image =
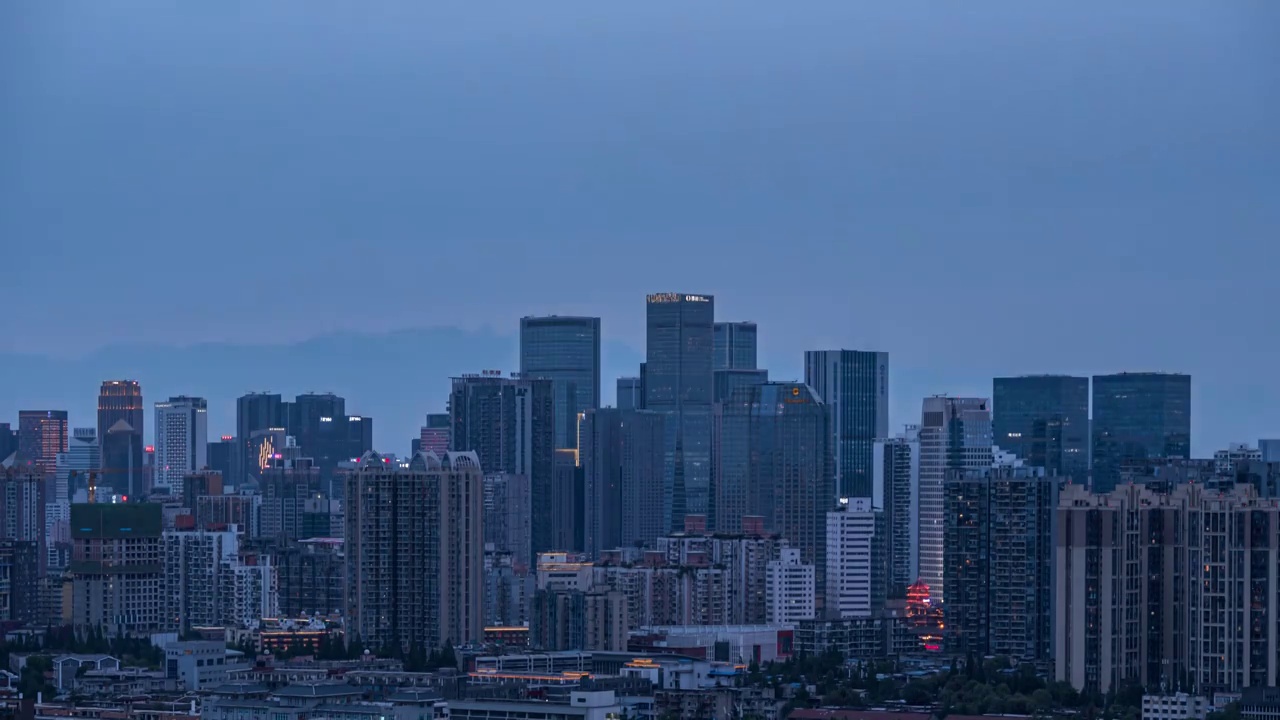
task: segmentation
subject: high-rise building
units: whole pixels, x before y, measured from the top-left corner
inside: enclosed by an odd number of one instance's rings
[[[583,471],[583,547],[588,557],[595,559],[603,551],[639,544],[649,546],[669,530],[663,503],[664,454],[666,414],[647,411],[624,411],[608,408],[587,412],[583,420],[581,456]]]
[[[327,498],[320,476],[319,470],[310,459],[301,457],[290,459],[282,457],[270,460],[267,467],[261,471],[259,482],[259,493],[261,497],[260,517],[260,536],[281,543],[291,540],[302,540],[313,536],[306,524],[308,503],[313,500]],[[321,536],[328,536],[329,532],[322,532]]]
[[[288,421],[288,414],[279,394],[251,392],[237,399],[237,419],[236,438],[238,443],[232,466],[232,477],[226,478],[229,484],[238,486],[252,473],[257,473],[254,469],[258,464],[258,448],[253,447],[255,433],[278,428],[284,431]]]
[[[714,297],[707,295],[660,293],[647,296],[646,362],[642,367],[646,409],[668,414],[665,430],[667,439],[664,486],[664,513],[671,528],[682,527],[686,515],[706,515],[710,509],[712,461],[711,432],[713,396],[714,332]]]
[[[19,425],[18,446],[15,467],[25,467],[33,469],[43,476],[54,476],[56,472],[56,458],[58,453],[66,452],[68,448],[68,420],[66,411],[51,410],[19,411]]]
[[[475,452],[450,452],[441,457],[425,452],[410,459],[407,469],[396,467],[371,451],[346,478],[345,530],[347,595],[345,616],[348,632],[374,647],[435,648],[445,642],[462,645],[482,641],[483,559],[483,472]]]
[[[713,372],[713,402],[720,403],[726,401],[737,387],[763,384],[768,382],[768,371],[764,369],[718,369]]]
[[[208,463],[207,446],[207,404],[205,398],[177,396],[155,404],[156,421],[155,434],[156,457],[154,482],[156,486],[168,487],[176,495],[182,495],[182,478],[206,467]]]
[[[1062,488],[1057,507],[1057,536],[1054,566],[1057,604],[1054,614],[1054,677],[1086,692],[1109,693],[1131,684],[1207,695],[1253,687],[1275,687],[1280,677],[1280,642],[1274,629],[1280,608],[1280,579],[1275,570],[1280,560],[1280,508],[1273,499],[1259,498],[1251,484],[1219,489],[1196,483],[1181,483],[1164,493],[1139,484],[1126,484],[1107,494],[1096,494],[1076,483]]]
[[[266,617],[278,617],[279,611],[277,577],[269,556],[242,551],[240,528],[231,526],[220,530],[168,530],[163,532],[165,576],[165,619],[171,630],[186,631],[193,627],[248,627]]]
[[[47,566],[46,535],[46,477],[27,468],[0,468],[0,540],[10,540],[33,543],[38,553],[38,574],[43,577]]]
[[[831,415],[832,450],[835,464],[836,497],[872,497],[873,451],[875,440],[888,437],[888,396],[889,366],[888,353],[844,350],[828,350],[805,352],[805,381],[826,405]]]
[[[40,578],[38,544],[33,542],[0,538],[0,621],[20,624],[37,622],[39,613]]]
[[[142,636],[167,630],[169,626],[164,617],[164,571],[162,545],[162,505],[150,503],[97,503],[71,505],[71,524],[73,555],[70,569],[72,589],[71,622],[79,630],[97,629],[111,636]]]
[[[102,470],[98,483],[101,487],[110,488],[115,494],[125,496],[136,501],[150,492],[144,460],[142,434],[137,431],[124,419],[119,419],[106,432],[106,437],[101,440]]]
[[[1263,462],[1280,462],[1280,439],[1259,439],[1257,446]]]
[[[291,543],[275,552],[274,560],[278,575],[278,599],[281,615],[290,618],[318,615],[327,617],[341,615],[344,607],[344,564],[343,543],[340,538],[318,538]]]
[[[635,410],[644,408],[644,392],[640,377],[619,377],[616,382],[616,405],[619,410]]]
[[[838,509],[827,513],[826,528],[826,581],[825,592],[827,617],[834,619],[845,619],[870,616],[884,604],[882,559],[874,556],[873,546],[877,545],[877,517],[882,511],[873,507],[870,498],[851,498]]]
[[[1191,438],[1191,380],[1189,375],[1166,373],[1121,373],[1093,376],[1092,428],[1093,440],[1092,487],[1098,492],[1109,492],[1119,484],[1122,472],[1139,471],[1164,459],[1190,458]]]
[[[18,438],[19,434],[17,430],[11,428],[10,423],[0,423],[0,465],[6,464],[9,459],[17,453],[18,449]]]
[[[960,398],[933,396],[924,399],[919,437],[919,464],[917,501],[917,560],[919,577],[929,588],[933,598],[945,598],[944,575],[945,515],[945,481],[948,471],[984,471],[992,466],[991,402],[984,398]]]
[[[135,380],[107,380],[102,382],[98,399],[97,426],[99,442],[105,442],[107,431],[122,419],[141,436],[145,433],[145,411],[140,384]]]
[[[449,450],[450,442],[450,417],[448,413],[428,413],[426,417],[426,424],[420,429],[420,452],[433,452],[439,455]]]
[[[484,544],[500,552],[510,553],[516,564],[526,570],[532,569],[531,500],[529,480],[527,476],[507,473],[485,473],[483,480],[483,512]]]
[[[532,550],[534,554],[551,549],[553,532],[551,525],[551,489],[554,477],[554,418],[552,396],[552,381],[546,379],[508,378],[491,373],[454,378],[450,403],[452,429],[451,440],[454,451],[475,452],[485,473],[509,473],[529,478],[532,507]],[[535,557],[528,557],[527,562],[532,565]]]
[[[832,468],[830,418],[827,407],[808,385],[791,382],[771,382],[763,385],[739,387],[727,402],[717,406],[715,420],[716,472],[712,526],[719,532],[742,533],[746,516],[762,516],[766,530],[780,534],[801,551],[803,562],[816,566],[820,583],[825,576],[826,513],[835,506]]]
[[[793,625],[802,620],[815,619],[817,612],[816,600],[817,588],[814,564],[803,562],[801,550],[794,548],[782,548],[778,559],[770,561],[767,566],[765,587],[766,599],[766,623],[778,625]]]
[[[752,370],[757,369],[757,325],[753,322],[715,322],[714,327],[714,359],[713,370],[735,369]]]
[[[579,449],[557,449],[555,453],[555,470],[550,504],[552,535],[552,546],[556,551],[581,552],[584,546],[583,534],[584,530],[584,469],[579,460]]]
[[[74,428],[66,452],[59,455],[57,460],[54,496],[49,502],[69,502],[76,489],[87,488],[87,477],[89,472],[97,472],[102,466],[100,448],[95,428]]]
[[[918,560],[916,552],[918,541],[918,514],[917,501],[920,461],[919,425],[907,425],[904,433],[895,438],[876,440],[873,461],[873,507],[883,510],[885,536],[886,596],[897,598],[905,597],[906,590],[918,577]]]
[[[995,378],[993,382],[993,428],[994,444],[1024,460],[1028,466],[1044,468],[1047,474],[1071,479],[1078,483],[1085,483],[1088,475],[1089,427],[1089,378],[1060,375],[1039,375]]]
[[[222,435],[218,441],[208,443],[206,452],[208,469],[220,473],[226,483],[232,483],[234,476],[232,468],[234,458],[238,445],[234,436]]]
[[[296,396],[294,401],[281,404],[281,413],[285,420],[285,429],[288,435],[293,437],[303,456],[311,459],[319,474],[321,485],[330,497],[340,497],[340,483],[335,483],[334,475],[339,463],[354,461],[372,449],[372,418],[347,414],[344,398],[331,393],[307,393]]]
[[[1215,471],[1219,476],[1228,477],[1236,475],[1237,469],[1252,461],[1263,462],[1263,451],[1259,448],[1253,448],[1244,443],[1230,443],[1226,449],[1215,451],[1214,456],[1214,463]]]
[[[551,380],[554,403],[556,448],[578,448],[577,425],[579,414],[600,407],[600,317],[523,317],[520,322],[520,374],[527,378],[545,378]]]
[[[1059,480],[1044,476],[1044,469],[1019,465],[994,467],[984,471],[949,471],[946,484],[944,613],[949,653],[972,653],[978,657],[1002,655],[1028,663],[1048,663],[1053,657],[1053,582],[1054,524]]]

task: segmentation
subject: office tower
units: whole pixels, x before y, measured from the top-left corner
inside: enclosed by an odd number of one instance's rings
[[[664,484],[664,512],[670,528],[682,527],[686,514],[705,515],[710,511],[711,476],[711,431],[713,396],[714,324],[714,297],[707,295],[660,293],[647,296],[646,362],[642,367],[646,410],[667,413],[667,455]]]
[[[797,383],[771,382],[763,385],[740,387],[729,400],[715,408],[716,479],[712,526],[718,532],[743,532],[745,516],[762,516],[765,529],[780,534],[801,550],[803,561],[816,566],[820,582],[825,578],[826,512],[834,506],[834,486],[831,450],[830,416],[827,407],[808,385]]]
[[[439,455],[449,450],[450,440],[450,417],[448,413],[428,413],[426,417],[426,423],[420,430],[420,451],[425,452],[433,452]]]
[[[106,437],[101,440],[102,470],[98,483],[100,487],[109,488],[117,495],[123,495],[137,501],[150,492],[150,488],[147,484],[144,464],[142,435],[121,418],[106,431]]]
[[[666,509],[663,502],[667,415],[648,411],[625,411],[603,408],[586,414],[582,423],[583,531],[583,547],[587,557],[596,558],[603,551],[639,545],[651,546],[656,539],[668,532]]]
[[[577,423],[579,414],[600,407],[600,317],[543,317],[523,317],[520,322],[520,374],[527,378],[545,378],[551,380],[555,415],[555,448],[577,448]]]
[[[66,452],[68,448],[68,423],[66,411],[49,410],[19,411],[19,426],[18,445],[15,466],[31,468],[43,476],[54,476],[56,472],[56,457],[58,453]]]
[[[714,327],[714,370],[736,369],[751,370],[757,369],[757,325],[753,322],[715,322]]]
[[[1059,480],[1045,476],[1043,468],[1022,466],[1021,464],[994,467],[981,471],[948,471],[946,485],[944,613],[949,653],[959,654],[972,653],[978,657],[1004,655],[1027,663],[1047,663],[1052,659],[1054,586],[1053,582],[1054,526]]]
[[[582,552],[583,548],[584,516],[584,467],[579,464],[579,450],[567,449],[556,449],[555,454],[555,465],[550,504],[552,534],[551,538],[552,546],[556,551]]]
[[[620,410],[632,410],[643,409],[644,402],[643,397],[643,388],[639,377],[619,377],[616,382],[616,407]]]
[[[284,430],[288,420],[287,411],[278,394],[252,392],[237,399],[237,416],[236,438],[238,443],[233,462],[233,474],[227,481],[234,486],[240,486],[250,473],[256,473],[253,466],[257,461],[258,450],[252,447],[254,433],[277,428]]]
[[[319,471],[310,458],[298,458],[288,459],[282,457],[271,459],[261,472],[258,492],[261,497],[260,522],[260,537],[280,543],[290,540],[301,540],[312,536],[306,525],[308,502],[320,498],[326,498]]]
[[[454,378],[450,401],[452,450],[475,452],[485,473],[507,473],[529,477],[532,506],[532,550],[534,554],[551,549],[552,543],[551,510],[551,488],[554,478],[554,434],[555,426],[552,397],[552,381],[545,379],[509,378],[491,372]],[[532,555],[524,560],[531,566],[534,560]]]
[[[765,590],[766,596],[766,620],[767,624],[790,625],[816,617],[816,592],[815,567],[810,563],[803,562],[801,550],[794,548],[781,548],[778,559],[770,561],[767,566]]]
[[[94,628],[112,637],[145,635],[165,631],[168,625],[163,616],[164,584],[162,544],[162,505],[149,503],[110,504],[72,504],[71,525],[73,556],[70,572],[72,588],[71,622],[79,632]]]
[[[1186,482],[1165,493],[1129,483],[1107,494],[1096,494],[1077,484],[1062,489],[1057,509],[1058,536],[1054,566],[1058,601],[1054,616],[1055,678],[1084,691],[1107,693],[1131,684],[1205,694],[1238,692],[1247,687],[1274,687],[1280,677],[1280,644],[1275,629],[1280,593],[1275,569],[1280,561],[1280,509],[1273,500],[1258,498],[1253,486],[1241,485],[1222,490]]]
[[[156,457],[154,482],[156,486],[168,487],[176,495],[182,495],[182,478],[206,467],[208,463],[207,446],[207,404],[204,398],[177,396],[155,404],[156,421],[155,434]]]
[[[339,538],[315,538],[292,543],[275,551],[273,561],[277,569],[278,585],[278,600],[281,616],[289,618],[308,616],[337,617],[343,612],[345,587],[343,541]]]
[[[1028,466],[1044,468],[1048,475],[1069,478],[1074,482],[1084,484],[1088,475],[1089,421],[1089,378],[1058,375],[1029,376],[995,378],[993,382],[993,404],[992,418],[994,445],[1023,459]]]
[[[1191,407],[1189,375],[1165,373],[1122,373],[1093,376],[1093,447],[1092,488],[1099,492],[1108,492],[1120,484],[1122,472],[1142,472],[1154,462],[1172,458],[1189,458],[1191,443],[1190,435]]]
[[[530,484],[527,476],[505,473],[486,473],[483,478],[483,513],[484,543],[500,552],[510,553],[516,564],[526,570],[532,568],[531,503]]]
[[[0,423],[0,466],[7,464],[10,458],[16,455],[18,448],[18,431],[11,428],[10,423]]]
[[[871,479],[874,441],[888,436],[888,353],[842,350],[805,352],[805,381],[826,405],[831,414],[832,451],[834,455],[837,497],[872,497]]]
[[[75,490],[87,487],[88,472],[98,472],[102,465],[100,449],[95,428],[74,428],[66,452],[59,454],[56,465],[55,492],[51,502],[69,502]]]
[[[97,426],[99,442],[105,442],[107,431],[122,419],[141,436],[144,434],[144,409],[142,393],[139,383],[135,380],[108,380],[102,382],[98,399]]]
[[[234,476],[232,471],[234,454],[238,446],[234,436],[222,435],[218,441],[208,443],[206,452],[207,468],[221,474],[225,483],[232,483]]]
[[[888,597],[905,597],[906,590],[918,577],[918,559],[916,553],[918,541],[918,513],[917,502],[920,457],[919,426],[907,425],[904,433],[894,438],[877,440],[874,446],[872,506],[883,510],[885,537],[886,592]]]
[[[944,545],[945,515],[944,482],[948,471],[984,471],[992,466],[992,434],[990,401],[983,398],[955,398],[942,396],[924,398],[919,436],[919,462],[917,506],[917,561],[919,577],[928,587],[935,602],[944,597]]]
[[[768,382],[768,371],[763,369],[718,369],[713,372],[713,402],[720,403],[726,401],[737,387],[763,384]]]
[[[0,621],[17,624],[33,623],[38,620],[40,586],[39,571],[39,553],[37,543],[10,539],[0,538]]]
[[[876,567],[881,558],[875,557],[873,547],[876,543],[877,517],[882,511],[873,507],[870,498],[851,498],[837,509],[827,513],[826,528],[826,582],[825,591],[827,616],[834,619],[845,619],[870,616],[883,605],[883,567]]]
[[[347,414],[345,399],[332,393],[307,393],[296,396],[294,402],[280,404],[287,434],[294,438],[303,456],[310,458],[319,473],[322,486],[330,496],[334,496],[334,474],[340,463],[356,460],[372,449],[372,418]]]
[[[457,645],[482,642],[483,478],[479,457],[473,452],[450,452],[441,457],[428,453],[416,455],[405,469],[393,466],[371,451],[346,478],[345,537],[347,595],[345,616],[348,632],[369,646],[380,648],[396,645],[406,652],[413,648],[435,648],[446,642]]]

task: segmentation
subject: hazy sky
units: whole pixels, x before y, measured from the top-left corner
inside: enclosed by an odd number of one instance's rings
[[[643,348],[644,293],[667,290],[714,293],[721,318],[760,322],[763,361],[798,369],[798,351],[818,346],[889,350],[895,371],[938,378],[938,392],[985,392],[993,374],[1164,369],[1194,374],[1197,437],[1221,441],[1280,434],[1277,268],[1280,264],[1280,2],[1252,2],[659,2],[49,2],[0,2],[0,292],[0,352],[77,353],[110,344],[295,341],[339,329],[383,330],[438,325],[513,331],[519,315],[549,312],[602,314],[608,336]]]

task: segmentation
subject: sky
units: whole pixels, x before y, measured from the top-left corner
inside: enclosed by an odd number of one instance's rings
[[[988,394],[992,375],[1165,369],[1194,375],[1194,450],[1207,453],[1229,441],[1280,435],[1280,336],[1276,332],[1276,273],[1280,252],[1280,7],[1271,0],[1228,2],[1047,3],[779,2],[331,2],[324,0],[192,4],[139,0],[127,3],[0,2],[0,210],[0,352],[66,358],[116,346],[295,343],[341,331],[376,333],[433,326],[511,333],[522,314],[599,314],[608,339],[644,349],[644,293],[668,290],[714,294],[721,319],[752,319],[761,325],[761,361],[794,376],[802,349],[844,347],[890,351],[893,370],[939,392]],[[0,388],[0,410],[10,416],[15,395]]]

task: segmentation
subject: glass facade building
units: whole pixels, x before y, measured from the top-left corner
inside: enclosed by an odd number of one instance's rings
[[[809,386],[793,382],[774,382],[737,388],[728,400],[715,407],[715,443],[716,449],[714,502],[710,525],[718,532],[739,533],[744,531],[743,516],[763,516],[765,529],[779,534],[801,550],[802,561],[815,564],[820,582],[825,575],[826,513],[835,508],[829,409]]]
[[[744,386],[760,385],[768,382],[768,371],[763,369],[716,369],[713,374],[714,385],[713,400],[717,403],[726,402],[736,388]]]
[[[1152,461],[1190,457],[1191,384],[1190,375],[1166,373],[1121,373],[1093,376],[1093,406],[1092,437],[1093,441],[1092,486],[1095,492],[1110,492],[1120,483],[1122,472],[1144,472]]]
[[[714,327],[714,350],[715,354],[713,368],[717,370],[736,369],[753,370],[757,368],[757,325],[753,322],[715,322]]]
[[[50,476],[56,473],[57,454],[66,452],[68,448],[68,416],[66,411],[45,410],[43,411],[20,411],[17,454],[17,466],[34,469],[43,475]]]
[[[118,421],[123,420],[141,436],[145,429],[143,400],[140,384],[135,380],[106,380],[101,385],[98,406],[98,438],[100,443],[105,442],[106,434]]]
[[[805,352],[805,380],[825,403],[832,415],[833,450],[835,461],[836,490],[838,497],[871,497],[873,493],[872,482],[874,442],[888,436],[888,353],[844,350]]]
[[[600,407],[600,317],[522,317],[520,324],[520,373],[526,377],[551,379],[555,410],[555,442],[557,448],[578,448],[577,425],[579,413]]]
[[[709,512],[711,475],[711,431],[713,396],[714,316],[714,297],[707,295],[660,293],[647,296],[646,360],[642,372],[646,409],[667,414],[664,490],[664,515],[671,529],[683,527],[685,516],[691,514],[705,515]]]
[[[994,444],[1002,450],[1014,454],[1029,466],[1043,468],[1048,476],[1070,477],[1077,483],[1087,482],[1089,442],[1089,378],[1058,375],[995,378],[993,382],[993,428]]]

